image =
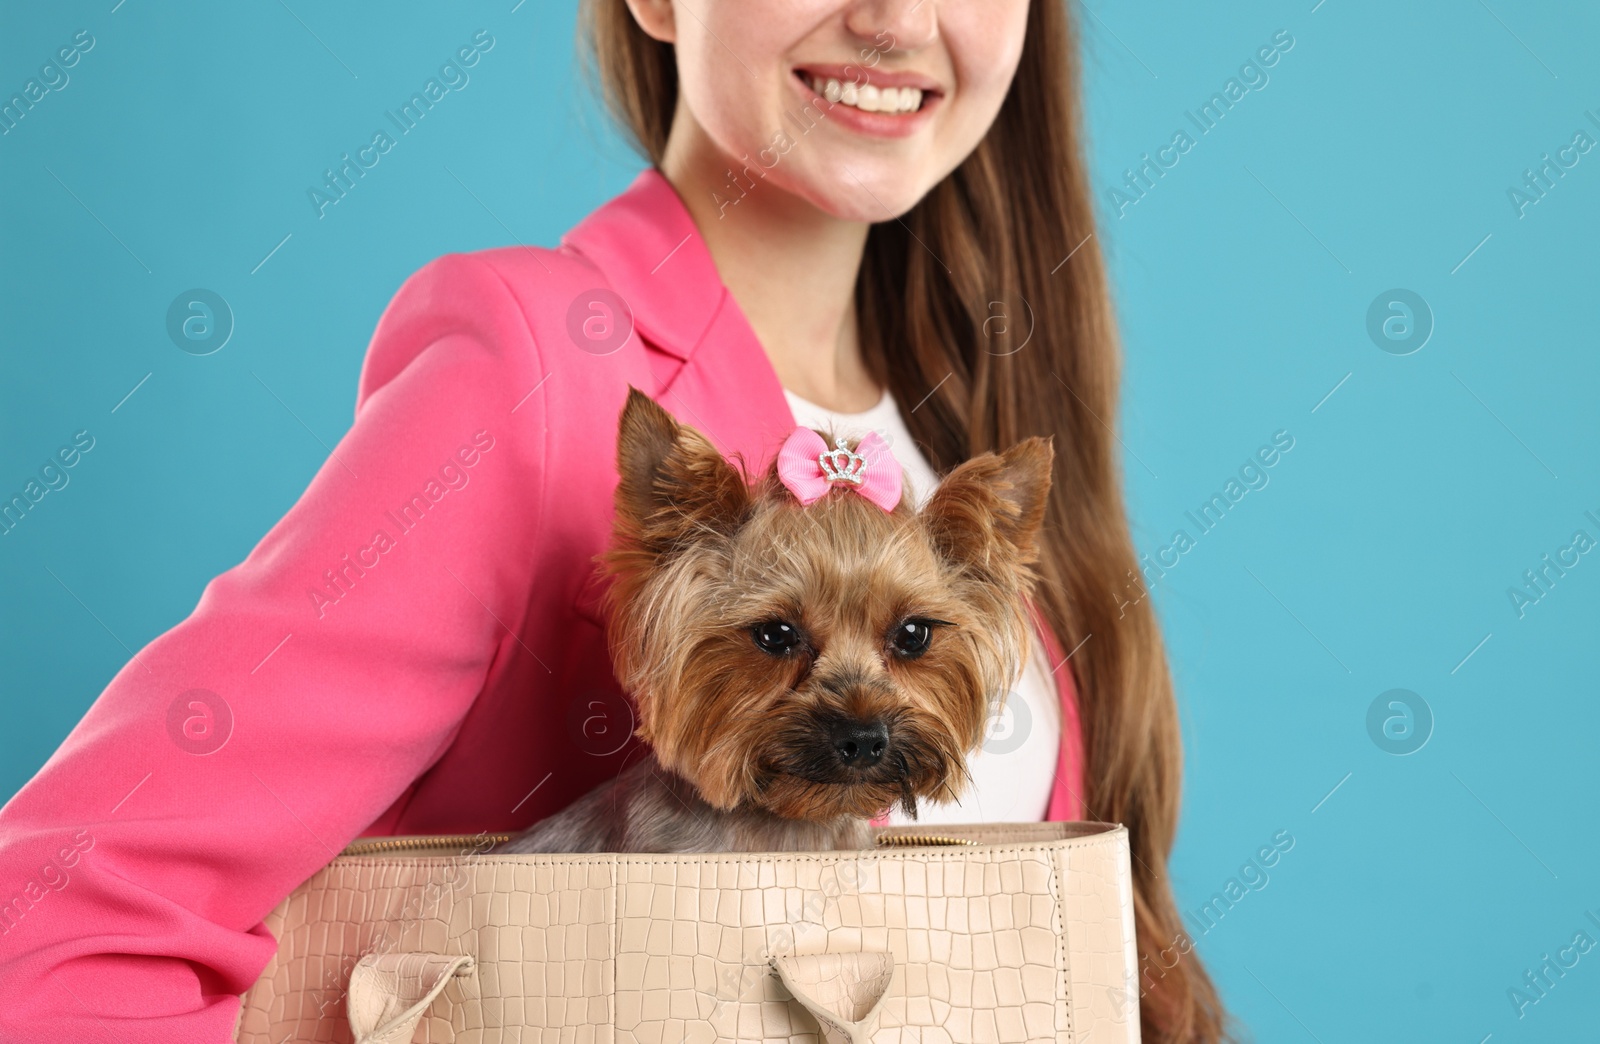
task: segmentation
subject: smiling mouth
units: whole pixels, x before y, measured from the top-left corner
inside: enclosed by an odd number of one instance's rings
[[[850,79],[844,80],[796,69],[793,74],[816,94],[831,103],[844,105],[861,111],[893,116],[914,114],[924,107],[926,103],[939,96],[939,92],[912,86],[882,86]]]

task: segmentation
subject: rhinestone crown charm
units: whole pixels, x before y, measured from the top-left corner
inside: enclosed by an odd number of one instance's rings
[[[802,425],[795,428],[785,440],[775,462],[776,474],[803,507],[824,498],[832,489],[841,487],[859,494],[886,512],[894,511],[902,496],[903,470],[894,458],[882,436],[876,431],[868,431],[856,444],[854,450],[847,449],[843,437],[835,435],[836,447],[831,450],[821,433]]]
[[[817,459],[825,479],[831,483],[843,482],[858,486],[862,483],[867,462],[864,457],[845,447],[842,440],[837,440],[835,449],[821,453]]]

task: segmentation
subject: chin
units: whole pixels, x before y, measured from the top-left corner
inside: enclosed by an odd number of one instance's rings
[[[799,169],[773,186],[805,200],[823,212],[840,220],[873,224],[898,219],[914,208],[939,179],[929,179],[916,170],[920,165],[913,162],[886,164],[881,157],[845,153],[816,164],[814,169]],[[777,171],[768,174],[768,181],[777,181]]]
[[[751,803],[753,807],[781,819],[818,823],[844,818],[870,819],[877,816],[903,796],[900,786],[881,783],[871,784],[822,783],[791,775],[782,775],[771,778]]]

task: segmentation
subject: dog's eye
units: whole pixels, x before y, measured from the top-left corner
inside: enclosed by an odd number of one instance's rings
[[[752,629],[753,640],[763,651],[775,656],[785,656],[801,644],[801,638],[797,628],[781,620],[772,620],[755,625]]]
[[[932,629],[931,622],[923,619],[911,619],[903,622],[897,626],[891,636],[891,644],[896,652],[903,658],[914,659],[925,653],[931,641]]]

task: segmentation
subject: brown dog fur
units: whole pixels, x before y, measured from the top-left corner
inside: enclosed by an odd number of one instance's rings
[[[600,562],[613,579],[607,594],[613,669],[639,708],[638,732],[652,755],[502,847],[502,851],[625,851],[808,850],[864,847],[870,840],[868,821],[897,802],[914,817],[918,799],[958,798],[966,781],[965,756],[980,743],[989,710],[1016,680],[1030,639],[1023,599],[1037,579],[1032,567],[1054,458],[1050,441],[1030,437],[1000,455],[982,454],[952,469],[918,513],[908,492],[891,513],[844,488],[803,507],[777,477],[776,462],[753,484],[699,432],[679,422],[641,391],[632,388],[620,419],[613,540]],[[845,720],[882,723],[889,739],[882,759],[864,770],[841,768],[828,729]],[[780,656],[759,647],[753,629],[784,620],[803,640]],[[891,639],[908,620],[935,620],[925,651],[908,658]]]

